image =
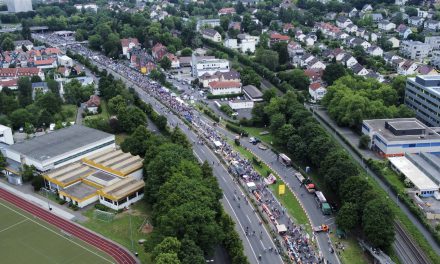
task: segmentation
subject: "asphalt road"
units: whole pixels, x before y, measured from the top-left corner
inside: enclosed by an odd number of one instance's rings
[[[259,216],[255,213],[250,205],[246,205],[242,200],[239,208],[237,202],[233,200],[235,189],[240,196],[241,192],[233,181],[232,177],[224,166],[213,166],[213,171],[218,180],[220,186],[224,194],[222,201],[223,206],[236,223],[236,228],[244,244],[245,253],[251,263],[283,263],[279,255],[272,253],[265,253],[265,249],[271,247],[276,248],[267,230],[263,228],[259,225],[260,220]],[[150,103],[157,112],[166,116],[170,125],[180,124],[179,126],[191,141],[197,141],[197,135],[191,130],[176,116],[172,112],[168,112],[166,107],[131,82],[107,67],[107,71],[112,73],[116,77],[124,81],[128,87],[132,87],[136,90],[143,101]],[[201,163],[206,160],[211,164],[217,164],[219,161],[208,146],[196,144],[193,148],[194,153]],[[261,240],[260,235],[250,236],[245,236],[246,226],[251,232],[255,230],[257,234],[261,234]],[[262,257],[261,261],[257,260],[259,255]]]

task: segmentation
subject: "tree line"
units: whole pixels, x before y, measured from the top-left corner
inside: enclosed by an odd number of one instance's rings
[[[388,203],[381,194],[374,191],[371,184],[365,177],[351,158],[318,123],[307,109],[299,102],[296,93],[288,92],[281,97],[271,93],[267,102],[256,105],[253,110],[253,116],[251,122],[255,126],[268,127],[274,136],[274,144],[280,149],[290,156],[293,160],[302,164],[307,164],[316,169],[318,173],[328,188],[335,194],[341,205],[336,220],[338,227],[348,231],[360,231],[373,246],[383,248],[388,248],[394,240],[394,229],[392,228],[394,220],[394,214]]]

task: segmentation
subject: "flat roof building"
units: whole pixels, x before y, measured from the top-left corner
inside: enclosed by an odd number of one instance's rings
[[[414,186],[416,190],[416,193],[418,196],[425,197],[433,196],[436,191],[437,193],[439,189],[439,185],[435,183],[423,172],[414,164],[406,157],[390,157],[389,160],[393,169],[399,173],[403,174]]]
[[[380,155],[385,157],[402,156],[408,153],[418,153],[422,152],[435,153],[440,153],[440,135],[431,128],[428,127],[420,121],[415,118],[400,118],[396,119],[384,119],[364,120],[362,126],[362,134],[369,135],[371,140],[369,146],[372,150],[377,151]]]
[[[421,120],[425,123],[431,126],[440,126],[440,75],[419,75],[419,76],[408,78],[406,83],[405,94],[405,104],[411,108],[415,110],[417,118]]]
[[[243,87],[243,91],[246,96],[251,100],[254,102],[259,102],[263,101],[263,94],[258,88],[253,85],[247,85]]]
[[[7,157],[22,164],[34,165],[38,171],[43,172],[60,167],[64,165],[72,163],[79,160],[87,155],[93,154],[102,150],[115,148],[115,136],[105,132],[80,125],[74,125],[53,132],[24,141],[24,142],[11,145],[6,151]]]
[[[58,193],[60,198],[81,208],[98,201],[102,204],[115,210],[122,209],[139,200],[143,197],[143,190],[144,184],[142,177],[143,160],[138,156],[134,156],[129,153],[125,153],[120,150],[112,149],[107,149],[91,155],[87,156],[79,161],[59,168],[43,174],[46,184],[50,189]]]

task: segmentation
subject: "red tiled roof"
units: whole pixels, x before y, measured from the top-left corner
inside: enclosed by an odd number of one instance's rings
[[[311,83],[309,86],[310,89],[314,91],[315,91],[321,87],[322,87],[322,84],[318,82],[314,82],[316,83]]]
[[[234,88],[241,87],[241,83],[240,82],[232,81],[212,81],[214,82],[210,82],[209,85],[212,89],[229,88]]]
[[[89,100],[86,103],[87,107],[98,107],[100,104],[100,97],[96,95],[91,95]]]
[[[218,13],[221,14],[230,14],[235,13],[235,8],[230,7],[232,8],[224,8],[220,9]]]
[[[49,65],[55,62],[55,59],[53,58],[47,58],[49,59],[37,60],[33,63],[36,65]]]
[[[126,39],[121,39],[121,45],[124,47],[128,47],[130,43],[134,43],[135,45],[139,45],[138,39],[136,38],[128,38]]]
[[[283,35],[278,33],[274,33],[270,35],[270,39],[280,40],[284,40],[286,41],[290,39],[289,36]]]
[[[17,84],[18,80],[16,79],[12,79],[10,80],[0,80],[0,86],[3,87],[12,87],[17,86]]]

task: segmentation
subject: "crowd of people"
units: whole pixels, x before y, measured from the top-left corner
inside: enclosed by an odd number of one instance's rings
[[[251,161],[241,157],[239,153],[233,150],[233,147],[226,142],[213,126],[205,122],[195,114],[196,112],[192,107],[181,100],[177,100],[175,95],[161,85],[135,69],[101,54],[99,52],[93,51],[81,44],[75,44],[67,47],[73,52],[81,55],[92,60],[106,69],[110,69],[158,100],[167,107],[193,124],[198,131],[199,136],[198,143],[202,145],[202,138],[212,146],[222,157],[229,166],[229,171],[236,175],[236,182],[247,188],[250,182],[255,183],[255,189],[249,189],[249,192],[256,201],[260,210],[265,213],[271,224],[273,232],[277,232],[277,225],[282,224],[287,227],[287,231],[282,234],[288,254],[290,258],[303,263],[319,263],[321,260],[311,244],[308,236],[301,226],[296,225],[286,213],[286,210],[276,198],[265,182],[264,177],[257,172],[253,167]],[[39,34],[38,36],[53,45],[59,45],[66,42],[63,36],[49,34]],[[263,253],[279,252],[273,248],[266,248]],[[234,195],[234,199],[239,207],[241,201],[240,196]],[[247,226],[246,235],[255,235],[256,231],[250,230]],[[248,202],[244,196],[243,201]],[[279,247],[282,243],[277,243]]]

